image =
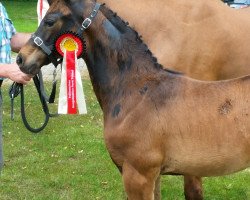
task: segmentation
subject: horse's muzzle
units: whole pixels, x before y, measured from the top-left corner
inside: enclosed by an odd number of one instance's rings
[[[23,59],[21,55],[19,53],[18,56],[16,58],[16,62],[19,67],[21,67],[23,64]]]
[[[22,54],[19,53],[16,58],[16,62],[22,72],[23,72],[30,75],[35,75],[39,72],[40,68],[36,63],[27,64],[27,62],[25,65],[25,61],[22,55]]]

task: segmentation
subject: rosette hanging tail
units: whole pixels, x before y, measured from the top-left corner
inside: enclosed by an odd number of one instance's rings
[[[60,35],[57,39],[55,43],[55,47],[58,54],[63,57],[62,69],[61,78],[61,82],[59,95],[58,110],[58,114],[86,114],[87,112],[85,97],[84,95],[80,69],[77,58],[79,58],[83,55],[85,48],[85,44],[83,40],[76,34],[72,32],[67,32],[67,33]]]

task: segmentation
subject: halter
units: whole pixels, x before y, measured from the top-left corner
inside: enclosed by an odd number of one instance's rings
[[[43,52],[47,54],[48,57],[55,67],[57,67],[58,64],[62,62],[62,59],[56,59],[54,54],[53,53],[53,47],[51,48],[45,45],[42,38],[34,34],[33,34],[31,38],[32,38],[34,43],[43,50]],[[83,32],[89,27],[96,16],[101,5],[102,4],[96,3],[95,6],[90,14],[90,16],[84,19],[79,30],[78,31],[75,35],[77,35],[82,36]]]

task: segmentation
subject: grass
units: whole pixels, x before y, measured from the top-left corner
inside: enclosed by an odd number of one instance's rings
[[[27,1],[17,0],[13,1],[9,0],[2,0],[1,2],[5,7],[8,13],[10,19],[12,20],[15,27],[18,32],[34,32],[37,28],[38,24],[37,20],[36,7],[36,1]]]
[[[56,200],[60,199],[67,200],[77,199],[90,200],[96,199],[109,200],[122,200],[126,198],[123,190],[121,177],[118,171],[109,156],[104,143],[102,131],[103,127],[102,120],[102,113],[92,90],[91,84],[89,80],[84,80],[85,93],[87,100],[88,114],[81,116],[61,116],[51,119],[45,130],[39,134],[35,135],[29,132],[25,129],[20,116],[20,106],[19,97],[15,101],[15,118],[12,122],[9,117],[10,109],[10,105],[7,93],[8,85],[3,84],[4,106],[4,121],[3,125],[4,133],[4,143],[5,165],[0,181],[0,199],[7,200],[24,199],[45,200],[43,199]],[[205,200],[250,200],[250,172],[246,170],[239,173],[225,177],[215,178],[204,178],[204,184]],[[32,83],[25,87],[26,106],[28,118],[32,125],[38,124],[43,121],[42,114],[38,98],[33,94],[37,94]],[[182,177],[166,176],[162,178],[162,199],[179,200],[183,199]],[[56,104],[49,106],[53,113],[56,109]]]
[[[120,177],[107,152],[103,141],[102,128],[102,115],[98,104],[90,88],[90,82],[86,81],[85,83],[89,114],[82,116],[63,116],[52,118],[45,130],[40,134],[36,135],[32,134],[25,129],[20,118],[19,99],[15,100],[15,118],[14,122],[10,120],[9,115],[10,111],[7,94],[7,86],[3,86],[4,104],[4,122],[3,126],[4,132],[4,142],[5,164],[0,183],[0,199],[82,199],[111,199],[115,197],[122,199],[123,193]],[[34,124],[42,121],[38,98],[34,96],[35,92],[34,86],[31,85],[25,88],[26,94],[26,99],[29,99],[26,105],[29,121]],[[51,110],[55,110],[56,105],[50,106]]]
[[[104,143],[102,131],[103,127],[102,118],[102,113],[92,90],[90,80],[84,80],[85,93],[87,100],[88,114],[83,116],[61,116],[51,119],[48,125],[44,131],[36,135],[28,132],[21,121],[20,112],[20,102],[18,97],[15,101],[15,117],[14,121],[10,121],[10,104],[7,92],[9,88],[7,84],[3,84],[4,108],[4,118],[3,122],[4,136],[4,146],[5,164],[4,169],[0,178],[0,200],[17,200],[21,199],[34,200],[99,200],[122,200],[126,198],[123,190],[121,177],[118,171],[109,156]],[[204,178],[204,190],[205,200],[250,200],[250,171],[246,170],[229,176],[214,178]],[[33,32],[37,29],[36,8],[36,1],[15,1],[5,0],[1,2],[5,5],[11,19],[12,19],[17,30],[21,32]],[[26,107],[29,122],[34,126],[39,123],[43,122],[43,115],[33,84],[29,84],[25,89],[26,93]],[[180,200],[184,199],[183,194],[182,177],[166,176],[162,178],[162,199],[176,200]],[[50,105],[50,109],[55,112],[56,110],[56,105]]]

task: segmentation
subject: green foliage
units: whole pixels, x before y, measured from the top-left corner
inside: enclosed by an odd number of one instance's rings
[[[18,32],[34,32],[37,28],[38,24],[37,19],[36,9],[37,1],[30,1],[26,0],[26,1],[2,0],[1,2],[5,7],[8,13],[10,19],[12,20],[15,27]]]
[[[123,189],[121,176],[109,156],[104,143],[103,132],[102,112],[93,93],[90,81],[85,79],[84,84],[84,89],[87,100],[88,114],[81,116],[62,115],[51,119],[45,130],[39,134],[35,135],[29,132],[25,129],[20,116],[20,105],[19,96],[15,101],[15,118],[12,122],[9,117],[10,109],[10,105],[7,93],[8,85],[3,84],[4,106],[4,121],[3,125],[4,133],[4,144],[5,166],[0,181],[0,199],[7,200],[31,199],[40,200],[48,199],[51,200],[79,200],[77,199],[88,200],[98,199],[107,200],[125,200],[125,195]],[[204,188],[205,200],[250,200],[250,170],[245,171],[229,176],[214,178],[204,178]],[[34,126],[44,121],[39,101],[32,83],[25,87],[26,107],[28,119]],[[172,200],[184,200],[182,176],[164,176],[162,179],[162,198]],[[57,108],[57,104],[51,104],[50,108],[54,113]]]

